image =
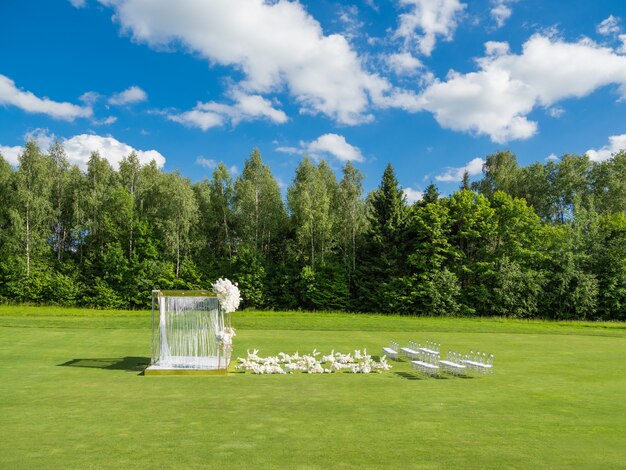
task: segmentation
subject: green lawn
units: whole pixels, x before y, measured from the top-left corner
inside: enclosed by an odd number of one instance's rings
[[[151,332],[148,312],[113,312],[73,309],[0,306],[0,468],[335,468],[561,468],[565,467],[622,468],[626,467],[626,324],[565,323],[516,321],[495,319],[443,319],[366,315],[251,312],[234,313],[235,356],[244,354],[247,348],[259,348],[261,354],[340,350],[346,352],[365,347],[375,355],[391,338],[400,341],[433,339],[442,343],[442,350],[475,348],[496,353],[496,373],[485,377],[428,379],[412,374],[407,362],[393,363],[394,369],[386,374],[358,375],[353,374],[264,376],[236,373],[221,377],[146,377],[139,375],[149,356]]]

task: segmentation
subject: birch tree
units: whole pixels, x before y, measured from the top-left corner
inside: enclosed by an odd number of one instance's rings
[[[43,257],[48,248],[47,240],[48,240],[52,209],[49,198],[51,185],[49,160],[42,155],[35,141],[28,141],[22,154],[18,157],[19,165],[15,179],[15,203],[13,217],[19,232],[20,243],[24,259],[25,272],[27,277],[31,274],[32,262],[39,257]]]

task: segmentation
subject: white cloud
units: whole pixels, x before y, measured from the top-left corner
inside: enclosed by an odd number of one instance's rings
[[[332,133],[328,133],[321,136],[306,145],[308,152],[313,156],[321,156],[330,155],[344,162],[351,161],[362,162],[364,159],[361,153],[360,149],[348,143],[344,136]]]
[[[77,165],[83,170],[87,169],[87,164],[92,152],[96,151],[112,165],[117,168],[120,162],[132,152],[136,152],[140,164],[148,164],[154,159],[158,167],[162,167],[165,163],[165,157],[156,150],[138,150],[110,136],[101,136],[93,134],[80,134],[67,139],[60,139],[70,163]],[[47,151],[56,136],[45,129],[36,129],[24,136],[26,140],[35,140],[42,151]],[[3,149],[10,149],[11,158],[15,157],[13,164],[17,164],[16,149],[19,149],[18,154],[22,152],[23,147],[0,147],[0,151],[7,157]]]
[[[398,75],[413,75],[417,73],[419,69],[423,68],[423,65],[420,60],[416,58],[408,52],[399,53],[391,54],[385,58],[392,71]]]
[[[85,169],[90,156],[92,152],[97,151],[116,168],[125,156],[126,158],[131,152],[135,151],[141,164],[148,164],[154,159],[158,167],[162,167],[165,163],[165,157],[159,152],[155,150],[148,150],[146,151],[138,150],[125,143],[121,142],[110,136],[100,136],[92,134],[81,134],[62,141],[63,146],[67,154],[70,163],[78,165],[81,169]]]
[[[528,114],[537,106],[549,107],[566,98],[581,98],[606,85],[617,84],[622,97],[626,97],[626,57],[618,55],[610,48],[602,47],[587,39],[572,43],[565,42],[557,38],[540,35],[534,35],[525,43],[521,54],[506,53],[503,45],[486,47],[488,54],[477,60],[479,71],[462,74],[451,71],[445,81],[436,81],[422,92],[414,102],[413,111],[424,109],[433,112],[438,123],[446,128],[489,136],[493,141],[501,143],[516,139],[527,139],[537,132],[537,123],[528,119]]]
[[[278,152],[294,155],[300,155],[309,154],[314,158],[323,158],[330,156],[344,162],[350,161],[363,162],[364,158],[359,148],[352,145],[347,142],[344,136],[332,133],[327,133],[310,142],[301,141],[299,147],[287,146],[280,146],[275,149]]]
[[[595,162],[603,161],[609,159],[616,153],[620,151],[626,150],[626,134],[620,134],[622,135],[609,136],[609,144],[602,147],[598,149],[593,149],[587,150],[586,154],[588,155],[591,161],[597,161]]]
[[[38,146],[43,152],[47,151],[55,140],[55,135],[47,129],[41,128],[37,128],[24,134],[24,141],[26,142],[32,140],[36,142]]]
[[[359,8],[355,5],[342,5],[337,5],[338,10],[338,19],[342,26],[342,35],[350,41],[352,41],[361,35],[361,31],[364,25],[362,21],[359,18]]]
[[[485,54],[488,56],[499,56],[507,54],[510,52],[510,45],[506,42],[488,41],[484,44],[485,48]]]
[[[242,121],[251,121],[257,119],[267,119],[275,123],[285,123],[288,119],[285,113],[281,110],[277,109],[272,106],[272,102],[258,95],[247,95],[239,91],[234,91],[229,94],[236,101],[232,105],[213,102],[199,103],[192,110],[177,114],[173,113],[166,113],[167,119],[193,127],[197,127],[205,131],[212,127],[222,126],[226,121],[230,121],[231,125],[235,126]]]
[[[92,115],[92,110],[90,106],[82,107],[70,103],[53,101],[48,98],[40,98],[29,91],[25,91],[16,87],[15,82],[6,76],[0,74],[0,105],[12,105],[17,107],[28,113],[39,113],[48,115],[55,118],[71,121],[78,117],[88,117]]]
[[[14,166],[18,166],[18,157],[23,151],[23,146],[4,146],[0,145],[0,153],[5,159],[8,163]]]
[[[604,20],[599,24],[598,24],[596,29],[599,34],[607,36],[612,35],[619,33],[621,29],[620,25],[621,19],[612,15]]]
[[[109,116],[105,118],[100,120],[95,119],[91,121],[93,122],[92,123],[99,126],[102,125],[109,125],[113,124],[117,121],[117,117],[113,116]]]
[[[423,199],[423,192],[417,190],[409,187],[403,189],[403,192],[406,198],[406,200],[408,204],[412,204]]]
[[[47,129],[41,128],[36,128],[25,133],[23,137],[25,142],[32,140],[35,141],[39,148],[44,152],[48,150],[55,139],[55,135]],[[20,145],[16,146],[0,146],[0,152],[11,165],[18,166],[18,156],[23,152],[24,147]]]
[[[561,117],[565,112],[564,108],[563,108],[559,106],[553,106],[555,107],[550,107],[546,109],[546,113],[550,116],[557,119]]]
[[[556,154],[552,153],[544,160],[549,161],[558,161],[559,159],[559,158]]]
[[[89,106],[93,106],[101,97],[102,96],[98,93],[94,91],[88,91],[79,96],[79,100]]]
[[[82,8],[86,6],[86,0],[69,0],[70,3],[76,8]]]
[[[204,111],[200,109],[194,109],[192,110],[177,114],[166,114],[167,119],[192,127],[196,127],[201,129],[204,131],[208,130],[209,128],[221,126],[225,123],[221,115],[215,113]],[[197,105],[200,106],[202,102]]]
[[[536,133],[537,127],[536,123],[527,120],[525,116],[532,110],[536,99],[532,90],[520,81],[511,81],[510,75],[505,71],[496,69],[488,72],[470,73],[465,75],[451,74],[447,82],[437,82],[427,88],[421,96],[423,107],[433,113],[438,123],[443,127],[458,131],[473,132],[480,135],[489,135],[494,142],[505,142],[509,140],[529,138]]]
[[[621,44],[618,49],[617,52],[624,54],[626,54],[626,34],[619,34],[618,37],[621,42]]]
[[[198,156],[196,159],[195,163],[208,169],[213,169],[217,167],[218,163],[217,161],[212,159],[208,159],[202,156]]]
[[[118,106],[132,104],[147,101],[147,95],[144,90],[137,86],[132,86],[127,89],[121,92],[112,95],[108,101],[109,104]]]
[[[252,0],[214,0],[210,2],[201,2],[194,0],[181,0],[174,2],[167,0],[99,0],[115,10],[115,19],[134,41],[147,44],[156,49],[180,47],[203,57],[213,64],[232,67],[243,73],[244,80],[236,86],[250,95],[286,90],[295,97],[303,112],[322,113],[344,124],[355,124],[372,119],[367,109],[389,88],[388,82],[364,69],[360,58],[342,34],[325,35],[318,21],[311,16],[299,2]],[[211,118],[202,120],[205,127],[216,119]],[[187,116],[190,121],[200,117],[196,116]]]
[[[415,45],[422,54],[429,56],[435,47],[437,35],[447,41],[451,40],[456,29],[460,15],[466,6],[458,0],[399,0],[400,4],[409,8],[408,12],[400,15],[400,24],[395,33],[396,37],[403,39],[407,47]]]
[[[516,0],[492,0],[492,7],[490,11],[490,15],[495,22],[498,28],[502,27],[508,19],[512,14],[512,9],[509,5]]]
[[[435,176],[435,180],[441,182],[458,182],[462,181],[465,172],[467,171],[470,176],[481,174],[483,166],[486,162],[486,161],[479,157],[472,160],[462,167],[450,167],[445,169],[444,173]]]
[[[232,165],[229,169],[229,173],[232,175],[237,175],[239,172],[239,170],[237,166],[236,165]]]
[[[300,148],[289,146],[280,146],[275,149],[275,150],[281,153],[292,154],[304,154],[305,152],[304,148]]]

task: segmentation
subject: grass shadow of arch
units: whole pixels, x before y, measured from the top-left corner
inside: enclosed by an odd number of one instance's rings
[[[106,370],[120,370],[130,372],[140,372],[142,375],[145,368],[150,364],[150,359],[146,357],[126,356],[128,357],[106,358],[81,358],[73,359],[58,365],[64,367],[94,368]]]

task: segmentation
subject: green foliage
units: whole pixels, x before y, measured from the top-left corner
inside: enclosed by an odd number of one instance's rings
[[[349,295],[347,287],[346,279],[341,270],[337,266],[334,270],[331,266],[326,266],[315,271],[309,266],[303,266],[299,279],[296,285],[300,298],[300,304],[305,310],[339,311],[344,310],[348,307]]]
[[[456,316],[460,314],[461,310],[460,298],[461,294],[461,287],[457,276],[446,268],[429,273],[424,277],[423,304],[425,307],[424,312],[430,315],[441,316]]]
[[[100,278],[96,278],[94,283],[88,290],[87,294],[82,298],[82,303],[86,305],[106,309],[115,309],[123,306],[123,302],[119,295],[116,291]]]
[[[529,268],[525,268],[516,262],[511,260],[507,256],[503,256],[499,261],[495,274],[493,294],[493,312],[498,315],[519,318],[526,318],[535,317],[538,313],[544,281],[542,274]]]
[[[265,296],[264,292],[265,288],[266,275],[260,252],[253,247],[243,245],[239,250],[233,262],[235,275],[234,280],[238,283],[243,301],[243,307],[261,307],[265,306]]]
[[[133,152],[114,169],[103,155],[92,153],[85,172],[69,164],[62,146],[57,141],[45,152],[29,141],[14,169],[0,155],[0,300],[116,308],[148,308],[152,289],[204,289],[220,276],[238,281],[246,308],[372,311],[428,316],[497,315],[521,318],[548,317],[563,319],[626,319],[626,151],[602,162],[591,162],[586,156],[566,155],[559,160],[519,167],[515,155],[506,150],[486,156],[482,179],[472,182],[466,172],[459,191],[443,196],[432,183],[424,190],[423,199],[408,207],[392,165],[387,164],[378,187],[364,198],[362,173],[349,161],[343,168],[340,181],[326,162],[302,158],[283,201],[280,186],[255,148],[234,182],[223,162],[211,174],[193,183],[176,172],[162,172],[154,162],[143,166]]]

